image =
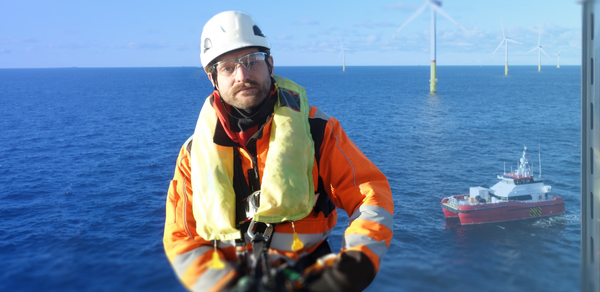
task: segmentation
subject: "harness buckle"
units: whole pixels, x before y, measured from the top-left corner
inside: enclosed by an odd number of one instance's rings
[[[266,229],[264,231],[261,235],[258,232],[254,233],[253,231],[256,221],[255,222],[253,218],[249,225],[247,230],[247,234],[250,239],[251,242],[254,242],[257,237],[257,236],[261,236],[264,241],[268,241],[270,236],[271,236],[274,228],[272,224],[267,223],[263,223],[266,225]]]
[[[250,218],[253,219],[254,215],[257,211],[259,206],[260,206],[260,190],[253,192],[249,197],[248,195],[247,202],[245,208],[246,214],[246,218]]]

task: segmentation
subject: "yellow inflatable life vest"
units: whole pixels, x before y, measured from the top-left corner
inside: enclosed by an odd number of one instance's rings
[[[310,109],[304,88],[290,80],[279,76],[272,76],[276,81],[278,99],[275,104],[269,141],[269,146],[261,183],[260,205],[253,219],[258,222],[275,223],[299,220],[307,216],[312,210],[314,199],[314,189],[312,171],[314,163],[314,148],[308,118]],[[191,177],[193,193],[193,213],[196,220],[196,232],[206,240],[226,240],[237,239],[241,237],[240,231],[235,228],[236,199],[233,184],[233,148],[216,145],[213,141],[214,131],[219,118],[211,105],[209,96],[203,106],[194,133],[191,154]]]

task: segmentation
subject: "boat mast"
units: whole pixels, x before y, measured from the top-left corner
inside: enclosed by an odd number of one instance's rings
[[[539,152],[538,150],[539,154],[539,176],[541,179],[541,147],[539,142]]]

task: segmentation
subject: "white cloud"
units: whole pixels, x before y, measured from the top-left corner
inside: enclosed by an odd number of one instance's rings
[[[168,47],[168,42],[164,41],[158,41],[156,42],[132,42],[127,45],[127,48],[131,49],[140,50],[153,50],[162,49]]]
[[[26,43],[37,42],[37,39],[29,37],[0,37],[0,44],[7,44]]]
[[[301,20],[297,20],[294,24],[301,25],[315,25],[319,24],[319,22],[312,19],[299,19]]]
[[[188,45],[186,44],[188,43],[181,43],[177,45],[176,50],[179,51],[186,51],[190,49]]]
[[[378,41],[379,37],[374,35],[370,35],[370,36],[364,37],[363,36],[362,41],[367,44],[371,44],[377,41]]]
[[[419,5],[402,3],[393,3],[385,6],[385,9],[387,10],[391,10],[410,11],[412,12],[419,8]]]
[[[387,21],[379,22],[375,23],[369,20],[364,20],[366,21],[361,21],[354,26],[361,27],[369,28],[384,27],[392,27],[396,25],[392,23]]]
[[[369,21],[362,21],[357,24],[356,25],[356,26],[363,27],[371,28],[375,26],[375,24],[373,22]]]
[[[382,27],[391,27],[396,26],[395,24],[387,21],[382,21],[384,22],[380,22],[376,24],[377,26]]]
[[[280,40],[289,40],[293,38],[293,35],[287,34],[282,34],[276,37],[275,38],[275,39]]]
[[[88,48],[92,46],[92,45],[90,42],[86,41],[74,41],[76,42],[71,42],[65,45],[61,45],[60,47],[68,49],[77,49]]]

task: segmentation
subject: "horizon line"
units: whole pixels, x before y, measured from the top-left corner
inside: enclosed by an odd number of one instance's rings
[[[7,69],[97,69],[138,68],[195,68],[199,69],[204,70],[204,68],[200,66],[150,66],[108,67],[96,67],[92,66],[88,67],[76,66],[65,66],[63,67],[0,67],[0,70]],[[424,67],[428,67],[431,65],[428,64],[424,65],[346,65],[346,67],[418,67],[422,66]],[[339,65],[279,65],[276,67],[342,67]],[[504,65],[437,65],[437,67],[450,67],[454,66],[473,67],[491,67],[495,66],[500,67],[504,67]],[[539,65],[511,65],[511,67],[522,67],[529,66],[536,67]],[[581,66],[581,64],[575,65],[569,64],[565,64],[561,66]],[[556,67],[556,65],[540,65],[543,67]]]

